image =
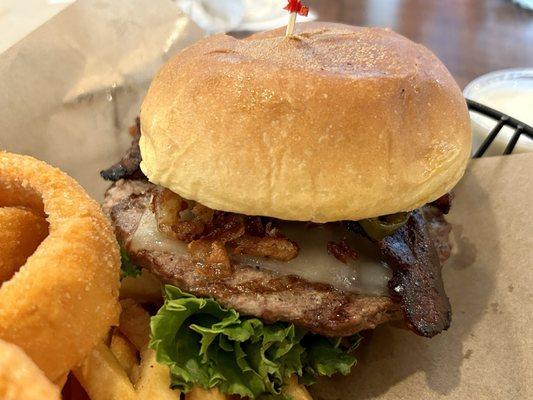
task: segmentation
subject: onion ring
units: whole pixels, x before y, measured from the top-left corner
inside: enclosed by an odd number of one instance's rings
[[[19,347],[0,340],[0,398],[4,400],[33,400],[37,399],[58,400],[60,399],[59,389],[49,381],[44,374],[35,364]]]
[[[10,279],[17,270],[25,263],[27,259],[48,234],[48,226],[45,219],[31,210],[13,207],[0,207],[0,219],[2,228],[0,230],[0,284],[5,281]]]
[[[75,365],[79,363],[108,332],[110,326],[117,323],[120,309],[118,299],[120,268],[119,248],[109,223],[98,204],[90,198],[76,182],[61,171],[31,157],[0,152],[0,207],[26,207],[46,217],[49,227],[49,234],[15,275],[0,286],[0,338],[20,346],[44,372],[51,381],[57,381]]]

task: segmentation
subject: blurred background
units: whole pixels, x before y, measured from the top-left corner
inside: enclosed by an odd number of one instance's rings
[[[321,19],[338,21],[358,25],[381,26],[389,27],[399,33],[432,49],[448,68],[462,88],[475,77],[491,71],[505,68],[533,66],[533,12],[525,10],[509,0],[333,0],[308,0],[309,5],[319,14]]]
[[[526,7],[533,9],[533,0],[303,0],[311,9],[311,17],[326,21],[335,21],[356,25],[389,27],[401,34],[432,49],[453,74],[462,88],[475,77],[491,71],[513,67],[533,67],[533,12]],[[238,35],[243,37],[242,31],[263,30],[283,25],[288,18],[283,8],[287,0],[174,0],[177,6],[190,15],[207,34],[224,31],[241,31]],[[72,0],[0,0],[0,51],[14,43],[30,31],[73,2]],[[97,8],[100,2],[95,0],[94,4]],[[299,17],[299,21],[306,19]]]
[[[320,19],[336,21],[358,25],[388,27],[416,42],[423,44],[432,50],[444,63],[462,88],[475,77],[501,68],[533,67],[533,12],[522,8],[510,0],[308,0],[309,5],[319,14]]]

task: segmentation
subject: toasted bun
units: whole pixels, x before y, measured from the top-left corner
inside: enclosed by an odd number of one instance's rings
[[[152,83],[141,109],[141,168],[151,181],[210,208],[252,215],[264,215],[283,219],[321,222],[343,220],[355,220],[414,209],[450,191],[463,174],[470,152],[470,128],[467,107],[458,86],[441,62],[428,49],[386,29],[356,27],[327,23],[298,24],[296,37],[285,38],[281,29],[239,40],[225,35],[210,37],[191,46],[169,61],[159,72]]]

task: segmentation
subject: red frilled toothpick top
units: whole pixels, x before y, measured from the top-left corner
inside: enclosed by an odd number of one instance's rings
[[[301,0],[288,0],[287,6],[283,8],[291,13],[298,13],[298,14],[303,16],[307,16],[309,11],[309,7],[306,6],[301,3]]]

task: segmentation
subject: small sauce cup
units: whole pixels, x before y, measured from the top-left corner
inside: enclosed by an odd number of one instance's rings
[[[502,112],[533,127],[533,68],[528,69],[510,69],[497,71],[478,77],[468,84],[463,92],[465,97]],[[495,125],[497,121],[471,111],[473,142],[473,153],[477,149]],[[487,150],[485,155],[501,155],[504,150],[514,131],[511,127],[504,127]],[[514,153],[533,152],[533,141],[523,134],[515,147]]]

